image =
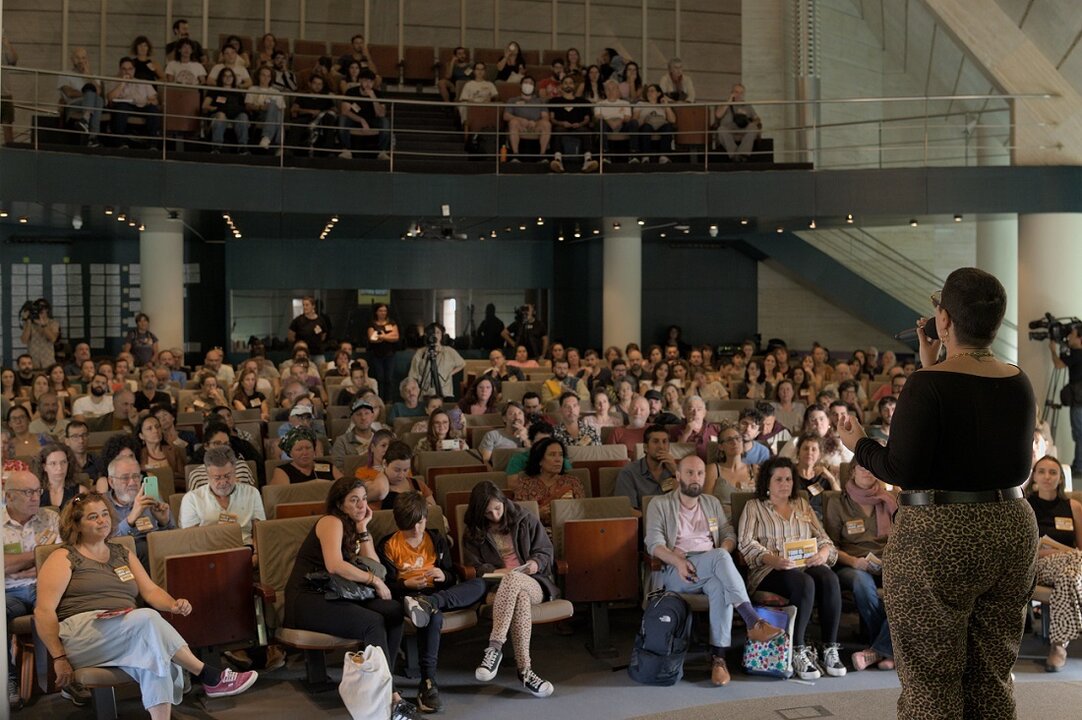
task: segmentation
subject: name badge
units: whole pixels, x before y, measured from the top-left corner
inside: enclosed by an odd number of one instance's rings
[[[815,483],[807,488],[808,493],[813,497],[818,495],[822,492],[822,488],[819,483]]]
[[[150,532],[153,528],[153,524],[149,518],[144,515],[137,518],[135,525],[136,529],[141,532]]]
[[[846,521],[846,531],[848,535],[857,535],[865,533],[865,526],[863,518]]]
[[[198,408],[202,408],[206,406],[206,405],[202,400],[196,399],[193,402],[193,406]]]
[[[223,104],[226,103],[227,99],[225,96],[217,96],[215,102],[219,104]]]
[[[69,392],[65,390],[61,390],[56,393],[59,397],[69,397]]]
[[[114,568],[115,573],[122,582],[127,582],[132,581],[135,579],[133,574],[127,564]]]
[[[356,103],[351,103],[350,106],[351,110],[355,113],[359,113],[360,111],[360,106]]]
[[[322,331],[321,327],[317,324],[314,328],[313,332],[317,335],[322,334],[323,331]]]
[[[331,468],[330,464],[326,463],[314,463],[314,472],[330,472]]]
[[[3,552],[6,554],[19,554],[23,552],[22,545],[18,542],[13,543],[8,543],[3,546]]]
[[[675,478],[670,477],[662,481],[661,485],[663,492],[669,492],[675,488],[676,484]]]
[[[717,517],[708,517],[708,528],[711,533],[717,532],[719,529],[719,523]]]
[[[709,441],[712,442],[716,442],[719,440],[718,439],[717,435],[712,435],[709,437]]]
[[[249,401],[250,407],[255,408],[260,408],[262,403],[261,399],[255,398]]]
[[[1061,531],[1074,531],[1073,517],[1055,517],[1055,529]]]
[[[234,524],[238,523],[238,515],[233,513],[225,512],[224,511],[219,514],[218,522],[221,524]]]

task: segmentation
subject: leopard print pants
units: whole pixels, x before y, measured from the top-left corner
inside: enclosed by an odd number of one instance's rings
[[[493,625],[489,640],[503,645],[506,641],[509,630],[512,637],[517,666],[521,670],[531,669],[530,646],[532,631],[532,614],[531,605],[543,602],[543,592],[539,583],[527,574],[519,572],[513,572],[505,575],[498,585],[493,606]]]
[[[1065,645],[1082,635],[1082,551],[1074,550],[1044,557],[1037,560],[1037,583],[1053,587],[1050,603],[1051,612],[1049,638],[1051,642]]]
[[[902,690],[898,705],[898,720],[1003,720],[1016,718],[1011,675],[1024,628],[1024,612],[1035,584],[1038,531],[1033,512],[1025,499],[1004,502],[900,507],[886,553],[884,572],[885,602]]]

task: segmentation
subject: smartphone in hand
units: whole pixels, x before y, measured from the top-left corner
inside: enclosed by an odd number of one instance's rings
[[[158,477],[151,475],[143,478],[142,485],[143,494],[148,497],[152,497],[158,502],[162,502],[159,492]]]

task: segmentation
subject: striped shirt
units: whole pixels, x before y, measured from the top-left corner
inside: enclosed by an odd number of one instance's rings
[[[753,593],[766,575],[773,569],[763,562],[768,554],[784,555],[784,542],[812,538],[817,540],[819,547],[828,546],[830,550],[827,564],[833,566],[837,558],[837,551],[829,537],[806,499],[799,497],[790,501],[792,512],[788,520],[779,515],[770,501],[754,499],[747,502],[741,514],[739,522],[739,549],[749,566],[747,586],[749,593]]]

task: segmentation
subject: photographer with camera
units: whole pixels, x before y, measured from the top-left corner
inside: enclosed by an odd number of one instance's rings
[[[1075,444],[1075,453],[1072,465],[1072,474],[1077,478],[1082,471],[1082,337],[1079,326],[1074,325],[1064,339],[1065,349],[1061,354],[1061,344],[1054,338],[1049,338],[1049,346],[1054,366],[1058,369],[1066,368],[1068,372],[1068,381],[1061,394],[1061,401],[1069,407],[1072,439]]]
[[[417,350],[411,362],[408,377],[416,380],[420,388],[422,396],[433,395],[449,399],[454,395],[453,376],[465,369],[465,360],[452,348],[443,344],[445,329],[441,324],[434,322],[425,327],[424,338],[425,346]]]
[[[60,335],[60,325],[51,315],[51,307],[47,300],[42,297],[34,301],[25,303],[20,312],[20,318],[22,326],[21,340],[26,345],[33,362],[34,368],[44,369],[56,363],[54,346]]]
[[[512,347],[526,346],[530,358],[541,358],[545,356],[548,350],[549,341],[547,327],[544,322],[536,317],[534,305],[528,302],[515,310],[515,320],[509,327],[505,328],[501,334],[506,343]]]

